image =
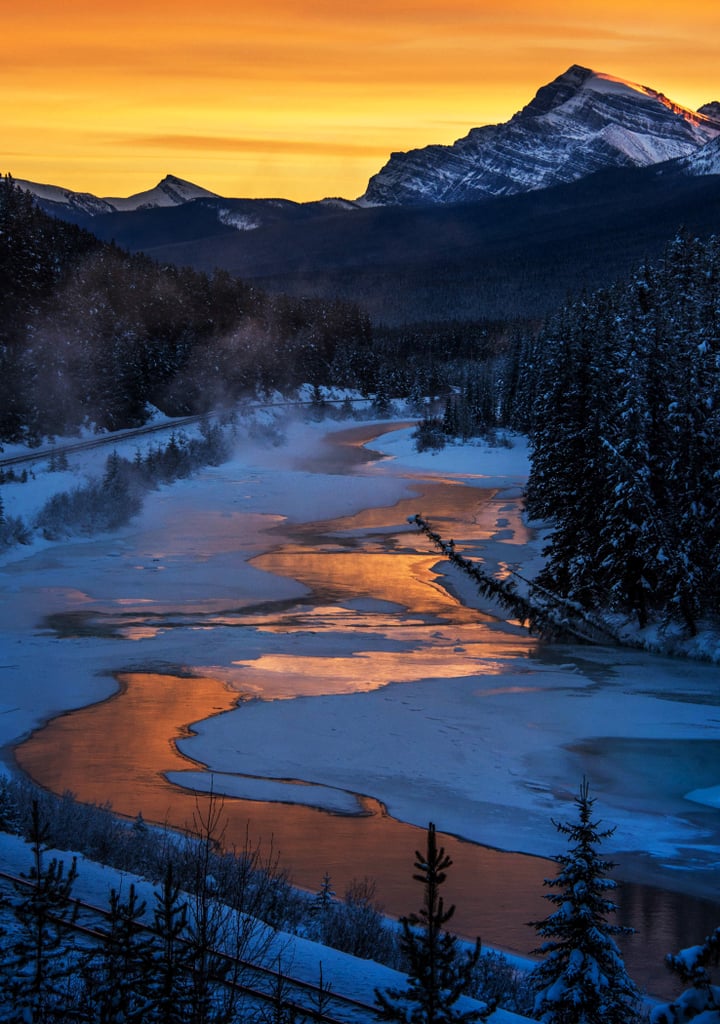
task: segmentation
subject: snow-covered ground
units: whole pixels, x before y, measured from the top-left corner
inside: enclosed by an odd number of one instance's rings
[[[268,948],[263,947],[262,964],[275,969],[279,966],[286,976],[317,985],[321,976],[334,994],[357,1000],[371,1007],[375,1003],[375,989],[404,988],[407,979],[399,972],[373,961],[349,955],[300,937],[282,932],[276,932]],[[123,895],[127,894],[130,884],[134,884],[139,900],[147,903],[146,919],[151,922],[157,887],[144,879],[122,873],[79,856],[77,860],[78,877],[73,887],[73,896],[96,907],[108,907],[111,889]],[[30,848],[19,837],[0,832],[0,862],[4,870],[27,875],[32,860]],[[489,1017],[491,1024],[522,1024],[527,1018],[499,1008]],[[68,866],[70,858],[65,851],[47,850],[45,864],[54,856]],[[475,1000],[464,997],[456,1005],[457,1010],[470,1010],[479,1007]]]
[[[115,674],[148,665],[175,665],[225,682],[249,698],[233,710],[194,725],[196,734],[181,741],[181,751],[209,768],[174,774],[183,785],[250,798],[292,800],[337,810],[355,806],[357,793],[379,799],[395,817],[424,827],[431,818],[441,830],[502,849],[552,856],[559,847],[552,819],[567,819],[583,772],[589,775],[599,817],[618,828],[608,849],[651,857],[648,865],[673,867],[678,885],[720,899],[720,671],[716,666],[616,649],[543,646],[482,616],[464,615],[453,593],[479,602],[462,578],[432,570],[439,560],[431,554],[417,560],[426,543],[406,521],[418,490],[435,480],[458,495],[457,523],[448,507],[439,526],[474,555],[531,572],[540,557],[541,539],[522,523],[519,498],[527,472],[527,453],[520,438],[512,448],[451,447],[438,454],[415,452],[408,426],[384,434],[370,445],[388,457],[339,472],[343,459],[326,439],[350,424],[287,421],[282,445],[241,436],[231,461],[151,493],[137,519],[112,535],[35,544],[3,554],[0,564],[0,745],[15,744],[52,716],[104,699],[117,691]],[[378,544],[375,584],[350,560],[346,595],[321,591],[325,564],[306,560],[297,579],[279,572],[297,564],[297,524],[334,520],[319,542],[325,556],[347,557],[353,541],[393,533],[392,551]],[[101,470],[107,452],[74,458],[65,474],[34,469],[35,480],[1,488],[6,513],[30,518],[42,497]],[[64,638],[46,626],[46,615],[69,612],[101,617],[114,628]],[[469,488],[479,497],[472,511],[462,501]],[[313,588],[319,596],[311,611],[301,604]],[[138,441],[116,445],[132,459]],[[256,608],[261,601],[271,610],[264,620]]]

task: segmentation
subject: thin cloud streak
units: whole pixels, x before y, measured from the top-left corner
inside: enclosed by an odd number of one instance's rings
[[[168,150],[187,150],[222,151],[242,153],[258,153],[331,154],[343,156],[368,156],[383,157],[388,152],[384,146],[347,143],[333,140],[272,139],[168,134],[155,136],[138,135],[117,139],[123,146],[157,148]]]

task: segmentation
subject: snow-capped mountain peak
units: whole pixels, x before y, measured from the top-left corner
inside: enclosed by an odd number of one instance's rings
[[[104,200],[116,210],[121,211],[181,205],[198,198],[218,198],[217,194],[173,175],[167,175],[152,189],[124,198],[109,197]]]
[[[692,112],[653,89],[575,64],[539,90],[533,99],[506,123],[476,128],[450,146],[431,146],[406,153],[394,153],[387,164],[371,180],[361,202],[372,205],[469,201],[524,192],[573,181],[603,168],[617,166],[645,166],[691,155],[720,134],[720,121],[712,112]]]
[[[719,117],[708,112],[694,112],[674,102],[657,90],[608,74],[574,64],[564,73],[547,85],[541,88],[531,102],[514,116],[512,120],[526,117],[541,116],[578,98],[585,93],[594,93],[602,96],[638,102],[647,101],[658,103],[690,123],[708,127]],[[716,126],[720,131],[720,122]]]

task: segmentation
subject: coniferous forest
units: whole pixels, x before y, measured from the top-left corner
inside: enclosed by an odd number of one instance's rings
[[[531,468],[526,497],[527,514],[551,527],[544,566],[536,580],[538,587],[576,604],[579,611],[599,610],[643,628],[652,624],[693,636],[703,624],[717,624],[720,609],[720,241],[679,235],[668,245],[662,260],[639,267],[627,282],[570,300],[536,331],[517,334],[503,354],[466,362],[463,376],[446,402],[443,417],[427,418],[418,430],[421,445],[441,447],[449,437],[467,438],[508,426],[530,437]]]
[[[720,589],[720,242],[679,237],[668,246],[664,259],[656,265],[640,267],[627,284],[568,303],[529,344],[521,358],[516,406],[529,410],[527,421],[533,453],[526,505],[531,516],[548,520],[555,526],[539,582],[587,607],[602,607],[633,615],[641,627],[652,621],[674,621],[693,635],[702,620],[718,620]]]
[[[0,439],[68,432],[86,422],[111,430],[144,422],[148,402],[172,416],[200,412],[259,390],[280,389],[337,378],[353,383],[373,376],[367,363],[371,331],[366,317],[351,304],[270,297],[221,272],[208,276],[189,270],[159,265],[142,255],[130,255],[76,227],[59,221],[39,211],[32,198],[6,177],[0,185],[0,398]]]

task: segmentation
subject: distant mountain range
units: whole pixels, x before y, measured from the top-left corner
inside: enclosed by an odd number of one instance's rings
[[[681,226],[701,235],[720,231],[720,102],[710,102],[694,113],[654,90],[576,65],[539,90],[531,102],[504,124],[476,128],[451,146],[433,146],[392,155],[358,200],[330,199],[304,205],[281,199],[228,199],[169,175],[154,188],[125,199],[101,198],[53,186],[21,181],[44,209],[134,251],[141,250],[158,259],[211,271],[219,266],[267,288],[298,294],[336,295],[357,300],[377,319],[388,322],[473,317],[541,316],[561,302],[568,291],[610,283],[641,258],[655,255]]]
[[[60,215],[68,210],[91,217],[120,212],[159,208],[182,205],[200,198],[217,198],[217,194],[172,175],[168,175],[152,189],[124,198],[100,198],[90,193],[80,193],[58,186],[37,183],[17,178],[17,184],[35,195],[40,205],[49,212]]]
[[[701,151],[720,136],[720,102],[712,101],[695,113],[666,98],[661,92],[574,64],[563,74],[539,90],[533,100],[507,122],[472,129],[468,135],[449,146],[436,145],[392,155],[387,164],[371,178],[366,191],[356,202],[362,206],[468,202],[566,184],[608,167],[644,167],[677,159],[688,174],[720,173],[720,151],[715,144],[707,154]],[[44,206],[67,206],[89,216],[181,205],[198,199],[219,198],[217,194],[169,174],[155,188],[124,198],[102,198],[58,187],[20,180],[19,184],[34,193]],[[335,201],[350,208],[355,204],[347,200]]]

